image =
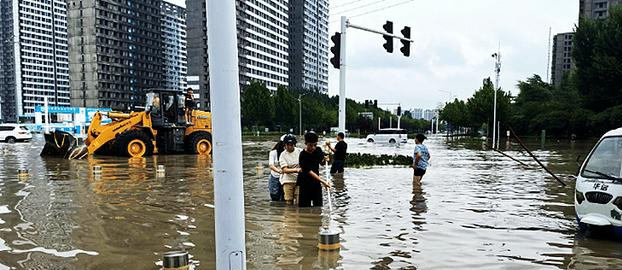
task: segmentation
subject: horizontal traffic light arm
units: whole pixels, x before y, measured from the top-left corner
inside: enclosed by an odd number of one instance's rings
[[[383,31],[379,31],[368,28],[362,26],[358,26],[347,22],[346,26],[350,28],[353,28],[361,30],[378,34],[388,36],[390,36],[394,38],[412,43],[414,43],[414,40],[405,38],[401,36],[390,33],[385,32]]]

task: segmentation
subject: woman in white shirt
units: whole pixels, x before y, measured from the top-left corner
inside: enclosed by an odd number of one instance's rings
[[[280,182],[281,170],[279,162],[279,158],[280,154],[284,151],[284,147],[283,136],[281,139],[272,149],[269,154],[269,162],[268,162],[270,170],[268,187],[270,196],[273,201],[280,201],[284,200],[284,195],[282,186]]]

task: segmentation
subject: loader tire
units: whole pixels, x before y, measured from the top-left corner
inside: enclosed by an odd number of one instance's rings
[[[190,135],[187,141],[186,148],[188,153],[195,154],[206,155],[210,155],[212,152],[212,137],[210,133],[206,132],[195,132]]]
[[[152,142],[148,135],[143,132],[139,130],[130,130],[120,134],[116,140],[115,147],[118,154],[122,156],[134,157],[138,157],[149,156],[153,154],[154,147]]]

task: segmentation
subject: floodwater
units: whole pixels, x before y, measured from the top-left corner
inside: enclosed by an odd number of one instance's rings
[[[585,156],[594,142],[531,144],[535,154],[567,183],[569,187],[562,187],[514,144],[507,153],[529,164],[529,169],[494,152],[483,150],[481,141],[470,139],[450,140],[435,136],[426,142],[432,155],[431,164],[420,188],[412,185],[412,169],[400,167],[347,168],[343,176],[334,178],[332,223],[341,233],[342,251],[329,253],[319,252],[316,247],[319,227],[328,220],[327,207],[301,209],[270,202],[267,192],[267,155],[273,143],[263,138],[245,138],[244,151],[247,260],[248,269],[611,269],[622,267],[622,244],[605,239],[589,239],[578,233],[574,218],[573,191],[577,155]],[[150,157],[145,159],[132,159],[113,157],[92,157],[87,160],[67,160],[38,156],[43,142],[39,139],[32,142],[12,145],[0,144],[0,269],[156,269],[163,252],[184,249],[190,252],[194,269],[214,269],[213,187],[210,161],[207,157],[188,155]],[[414,146],[412,142],[399,148],[369,144],[357,139],[348,139],[350,152],[411,154]],[[30,176],[20,178],[16,171],[21,168],[29,169]],[[102,167],[102,175],[94,175],[91,168],[97,165]],[[165,175],[156,173],[157,165],[165,165]]]

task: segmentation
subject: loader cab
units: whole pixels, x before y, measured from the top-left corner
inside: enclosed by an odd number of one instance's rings
[[[183,126],[187,125],[184,118],[184,111],[185,107],[183,93],[176,91],[170,91],[160,90],[158,91],[154,91],[147,93],[145,110],[151,113],[151,119],[154,127]]]

